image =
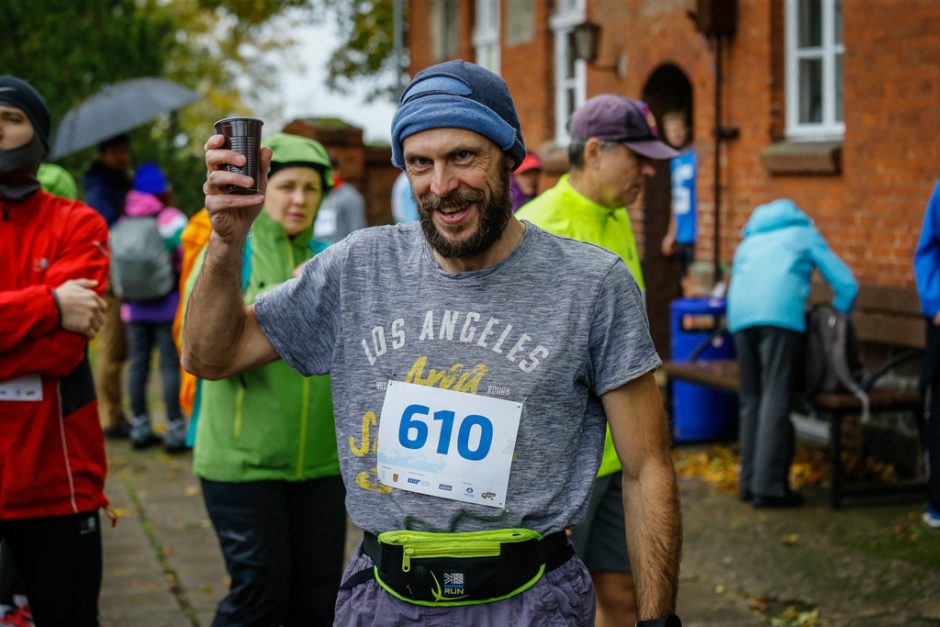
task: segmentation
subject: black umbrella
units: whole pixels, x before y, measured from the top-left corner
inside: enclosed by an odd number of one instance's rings
[[[50,156],[50,160],[55,160],[119,134],[124,133],[162,114],[176,110],[198,99],[197,93],[174,82],[160,78],[146,77],[126,81],[106,87],[69,111],[64,117],[56,130]]]

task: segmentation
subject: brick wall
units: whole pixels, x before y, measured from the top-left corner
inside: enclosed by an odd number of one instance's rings
[[[363,195],[365,201],[367,225],[372,226],[391,223],[391,189],[399,172],[391,163],[391,149],[387,146],[364,146],[362,129],[335,119],[305,118],[290,121],[282,131],[309,137],[318,141],[328,150],[340,175]]]
[[[738,33],[724,51],[723,124],[739,128],[741,136],[722,145],[721,260],[730,262],[743,225],[756,205],[780,197],[790,197],[815,219],[821,231],[862,282],[899,287],[913,286],[911,260],[926,201],[940,174],[940,6],[935,0],[873,0],[843,5],[845,132],[839,175],[785,176],[771,174],[760,159],[761,152],[782,138],[784,127],[783,0],[739,0]],[[698,258],[707,262],[713,259],[712,232],[714,223],[713,156],[715,61],[711,43],[696,31],[687,12],[695,8],[695,0],[588,0],[588,17],[603,26],[598,66],[613,66],[620,54],[625,55],[627,71],[622,79],[611,71],[588,71],[588,95],[612,91],[639,98],[653,72],[664,63],[674,64],[684,72],[693,86],[693,129],[700,158],[698,187],[700,226]],[[502,73],[515,99],[528,146],[539,151],[554,134],[553,39],[548,23],[553,1],[535,0],[536,35],[530,43],[502,48]],[[427,47],[427,0],[415,0],[411,6],[411,54],[413,70],[431,64]],[[472,0],[461,0],[461,50],[465,58],[472,59]],[[643,241],[641,209],[632,213],[638,236]]]

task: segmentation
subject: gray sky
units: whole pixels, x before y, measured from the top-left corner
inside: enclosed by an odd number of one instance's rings
[[[360,86],[357,92],[346,96],[331,92],[325,87],[326,63],[331,52],[339,43],[335,34],[336,30],[331,20],[325,24],[312,25],[308,23],[300,25],[292,19],[289,33],[298,43],[295,49],[286,55],[289,59],[279,64],[282,69],[280,81],[283,117],[275,121],[278,128],[288,121],[297,117],[337,117],[364,129],[365,141],[373,143],[389,143],[390,125],[396,107],[388,101],[365,103],[362,95],[368,90]]]

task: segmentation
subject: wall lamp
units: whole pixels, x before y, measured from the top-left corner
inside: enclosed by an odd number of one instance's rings
[[[573,27],[569,34],[569,44],[575,59],[583,60],[591,66],[595,71],[608,71],[613,72],[620,78],[626,76],[627,56],[618,50],[616,65],[600,66],[594,65],[598,55],[601,33],[601,26],[593,22],[585,21]]]

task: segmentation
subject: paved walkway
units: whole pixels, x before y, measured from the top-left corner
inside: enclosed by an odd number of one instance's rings
[[[733,496],[699,480],[681,480],[685,534],[679,605],[686,626],[711,626],[778,625],[885,625],[940,626],[940,533],[921,527],[917,502],[873,506],[866,504],[831,513],[822,491],[809,492],[809,505],[798,512],[757,512],[735,500]],[[104,627],[194,627],[210,625],[215,606],[226,590],[227,580],[218,546],[202,502],[198,483],[191,473],[191,455],[169,456],[158,450],[132,452],[126,443],[109,443],[110,470],[107,492],[120,518],[116,527],[104,529],[104,579],[101,600]],[[361,535],[352,527],[347,549],[355,545]]]

